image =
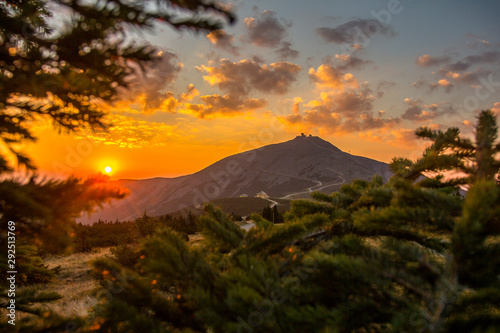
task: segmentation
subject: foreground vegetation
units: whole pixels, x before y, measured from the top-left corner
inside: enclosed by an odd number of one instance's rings
[[[175,231],[164,229],[144,239],[129,261],[100,259],[95,262],[95,275],[107,292],[90,328],[103,332],[124,332],[140,330],[151,332],[404,332],[496,332],[500,330],[500,241],[500,189],[497,177],[500,164],[496,157],[500,147],[497,143],[497,126],[493,113],[486,111],[479,116],[475,142],[460,137],[457,128],[443,132],[421,129],[416,133],[433,141],[420,160],[395,159],[391,166],[395,176],[385,185],[379,176],[369,181],[357,180],[331,195],[313,193],[314,201],[295,201],[283,224],[275,224],[253,215],[257,226],[247,233],[234,224],[225,214],[211,206],[206,207],[207,215],[200,219],[204,235],[198,247],[191,247]],[[439,172],[445,170],[462,171],[463,177],[446,181]],[[458,185],[468,185],[467,197],[461,197]]]

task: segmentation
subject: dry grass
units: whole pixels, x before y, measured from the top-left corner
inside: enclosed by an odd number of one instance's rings
[[[91,263],[96,259],[105,256],[111,256],[110,248],[102,248],[92,253],[78,253],[67,256],[58,256],[48,257],[45,261],[49,268],[60,266],[61,268],[60,272],[52,282],[43,286],[44,290],[56,292],[63,296],[60,300],[47,304],[47,308],[54,311],[63,316],[77,316],[84,317],[88,315],[90,310],[97,304],[96,294],[99,287],[98,283],[91,277]]]
[[[60,265],[60,270],[56,276],[51,282],[38,286],[39,290],[50,292],[55,292],[61,295],[61,299],[41,305],[42,308],[46,310],[67,318],[77,317],[84,318],[92,318],[93,314],[92,310],[98,303],[98,299],[99,291],[102,290],[97,280],[92,277],[92,262],[98,258],[107,257],[113,257],[109,248],[100,248],[91,253],[78,253],[67,255],[48,256],[44,261],[48,268],[54,268]],[[27,324],[42,325],[43,319],[21,312],[17,312],[17,320],[23,321]],[[200,233],[195,235],[190,235],[189,245],[195,247],[199,246],[203,237]]]
[[[87,318],[98,301],[96,297],[100,288],[97,281],[91,276],[92,262],[96,259],[105,256],[111,256],[110,248],[101,248],[92,253],[78,253],[66,256],[49,256],[43,261],[50,268],[60,266],[60,271],[52,281],[46,284],[42,284],[34,287],[39,289],[40,291],[53,292],[60,294],[62,298],[58,300],[39,305],[40,308],[47,310],[47,313],[53,312],[60,316],[69,318],[74,317]],[[28,325],[33,325],[38,326],[43,325],[43,319],[30,314],[19,311],[16,314],[16,322],[23,322]],[[3,317],[4,312],[0,311]]]

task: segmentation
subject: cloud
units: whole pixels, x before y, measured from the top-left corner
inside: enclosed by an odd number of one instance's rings
[[[471,71],[463,72],[458,72],[450,71],[442,67],[437,73],[438,77],[435,82],[430,82],[426,80],[422,79],[413,83],[413,86],[417,88],[427,88],[429,92],[432,92],[439,89],[444,89],[448,94],[454,89],[466,85],[474,88],[474,87],[482,85],[481,80],[488,80],[495,71],[485,68],[478,68]]]
[[[440,86],[445,88],[448,93],[453,86],[453,84],[451,82],[446,79],[440,79],[437,84]]]
[[[438,77],[432,80],[435,82],[429,82],[428,80],[422,79],[412,84],[417,88],[428,88],[430,92],[442,88],[449,94],[455,88],[465,85],[473,86],[479,84],[482,78],[486,79],[497,70],[484,66],[473,68],[472,67],[480,65],[488,65],[500,63],[500,51],[492,50],[473,55],[467,56],[458,61],[452,62],[450,58],[446,56],[438,57],[433,57],[428,54],[417,57],[415,63],[420,66],[425,67],[435,65],[444,65],[434,74]]]
[[[496,102],[491,109],[492,112],[498,117],[500,117],[500,102]]]
[[[194,104],[186,103],[185,108],[187,110],[191,113],[200,118],[212,118],[215,116],[232,116],[256,110],[264,107],[267,105],[267,101],[261,97],[261,99],[247,98],[242,99],[234,96],[212,94],[214,95],[206,95],[200,97],[204,104]]]
[[[474,84],[479,84],[481,78],[486,78],[494,72],[484,68],[479,68],[473,71],[462,73],[461,74],[452,72],[446,72],[445,77],[453,82],[460,83],[464,83],[469,85]],[[444,74],[444,71],[440,73]]]
[[[348,70],[359,70],[363,68],[364,66],[374,62],[367,60],[365,60],[357,56],[349,54],[343,53],[345,54],[337,54],[335,55],[335,59],[337,62],[337,66],[336,66],[338,69],[343,71]]]
[[[284,94],[288,92],[292,83],[296,81],[297,75],[301,70],[301,66],[288,62],[279,62],[268,65],[261,65],[255,61],[249,60],[242,60],[238,62],[232,62],[226,59],[222,59],[217,66],[208,66],[202,65],[197,67],[200,71],[208,73],[203,77],[210,85],[218,87],[232,96],[246,97],[250,92],[254,90],[265,93],[278,94]]]
[[[493,42],[484,39],[480,36],[475,35],[470,33],[465,36],[470,37],[474,38],[473,39],[472,41],[468,41],[467,40],[466,45],[471,48],[485,47],[487,48],[496,47],[500,46],[500,43]]]
[[[371,90],[366,87],[362,87],[359,89],[342,89],[337,91],[321,92],[319,98],[311,101],[304,105],[302,99],[295,99],[292,114],[281,117],[282,120],[291,127],[310,132],[318,130],[322,133],[333,133],[339,135],[379,128],[389,128],[399,123],[399,119],[377,117],[373,115],[373,102],[374,98],[371,94]],[[301,111],[301,106],[305,106],[305,110]]]
[[[492,64],[500,61],[500,52],[495,50],[492,51],[488,51],[478,54],[465,57],[458,61],[452,63],[450,56],[444,56],[434,57],[428,54],[419,56],[415,59],[415,62],[418,66],[425,67],[437,65],[445,65],[441,70],[445,72],[461,72],[466,70],[470,68],[471,66],[481,64]]]
[[[206,35],[207,39],[216,47],[226,51],[234,55],[239,56],[239,48],[233,45],[234,41],[234,36],[228,33],[223,30],[218,30],[208,33],[210,34]]]
[[[425,67],[444,64],[449,62],[450,61],[450,57],[446,56],[434,57],[429,54],[424,54],[426,55],[418,56],[415,60],[415,62],[418,66]]]
[[[479,84],[481,78],[486,78],[494,72],[490,70],[483,68],[479,68],[472,71],[462,73],[447,71],[443,69],[439,71],[440,75],[452,83],[459,84],[466,84],[468,85]],[[438,83],[443,80],[437,82],[440,86],[444,86]]]
[[[422,147],[426,144],[424,141],[419,139],[415,134],[415,130],[413,129],[399,128],[387,130],[388,129],[378,129],[366,131],[361,132],[358,134],[361,139],[374,142],[389,143],[395,146],[401,147],[401,146],[413,149],[414,150],[422,150],[416,147]]]
[[[189,101],[193,99],[194,97],[199,95],[199,92],[192,83],[187,86],[187,90],[186,92],[181,94],[180,101],[183,102]]]
[[[281,44],[281,48],[280,48],[275,51],[282,60],[294,59],[298,57],[300,52],[291,48],[291,43],[284,40]]]
[[[338,135],[380,128],[390,128],[399,123],[400,119],[383,118],[384,112],[379,112],[377,117],[373,115],[373,103],[375,99],[367,83],[360,84],[353,74],[343,72],[329,64],[322,64],[317,69],[311,68],[308,74],[318,90],[318,97],[306,103],[300,98],[295,98],[291,113],[280,118],[292,128],[309,132],[317,130],[321,133],[334,133]]]
[[[172,126],[159,122],[152,122],[135,118],[135,117],[117,114],[111,114],[107,116],[107,120],[112,126],[106,131],[97,131],[87,134],[85,137],[96,142],[102,143],[105,145],[111,145],[126,148],[139,148],[157,146],[162,146],[172,139],[179,136],[176,126]]]
[[[204,80],[213,86],[215,86],[226,93],[226,95],[215,94],[200,96],[202,103],[185,103],[183,110],[200,118],[212,118],[216,116],[232,116],[257,110],[263,108],[267,105],[267,100],[263,98],[252,98],[249,96],[252,91],[275,94],[286,94],[302,68],[298,65],[288,62],[279,62],[266,65],[254,60],[242,60],[238,62],[233,62],[226,59],[222,59],[215,65],[209,66],[201,65],[196,68],[205,73]]]
[[[428,92],[432,92],[440,88],[444,88],[446,92],[447,93],[451,93],[452,89],[456,87],[456,85],[451,82],[447,79],[441,79],[436,82],[432,82],[430,83],[424,80],[420,80],[412,84],[417,88],[421,88],[424,87],[428,88]]]
[[[195,97],[199,95],[199,92],[193,84],[189,84],[186,88],[185,92],[183,92],[175,96],[173,92],[168,91],[163,93],[158,92],[155,96],[156,99],[154,105],[151,104],[150,99],[151,97],[144,92],[137,94],[126,99],[122,99],[117,101],[112,104],[104,103],[99,103],[99,108],[104,112],[110,114],[150,114],[158,112],[175,113],[181,108],[184,103],[190,101]]]
[[[177,75],[183,69],[183,64],[177,61],[177,55],[166,51],[159,51],[159,60],[143,70],[139,68],[134,68],[134,73],[127,77],[128,87],[119,90],[119,100],[130,101],[135,100],[140,95],[143,100],[143,111],[148,112],[159,107],[165,98],[165,94],[163,91],[168,85],[173,83]]]
[[[344,90],[347,88],[360,88],[357,80],[352,74],[348,73],[344,73],[331,65],[327,64],[321,64],[316,71],[313,67],[309,71],[309,76],[312,81],[315,82],[317,88],[324,89],[331,89]]]
[[[316,29],[317,34],[327,42],[338,44],[342,44],[357,45],[358,47],[367,43],[367,41],[378,35],[390,38],[395,36],[396,32],[391,26],[374,19],[355,19],[332,28],[328,27],[321,27]]]
[[[420,99],[415,100],[411,98],[406,98],[405,102],[408,106],[407,108],[401,117],[402,119],[409,120],[417,122],[425,122],[430,121],[434,119],[443,115],[450,114],[455,114],[457,111],[451,105],[445,104],[440,106],[437,104],[424,105]]]
[[[265,10],[258,15],[257,18],[249,17],[245,18],[244,21],[247,31],[246,40],[257,46],[264,47],[277,47],[287,35],[286,26],[281,23],[277,18],[275,12],[270,10]]]
[[[471,66],[479,64],[491,64],[496,63],[500,61],[500,51],[487,51],[480,54],[468,56],[457,62],[446,65],[443,70],[446,71],[451,71],[455,72],[467,70]]]

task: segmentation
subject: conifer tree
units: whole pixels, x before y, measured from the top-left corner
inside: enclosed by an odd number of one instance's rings
[[[406,179],[415,180],[425,172],[433,172],[437,173],[436,180],[442,180],[440,172],[447,170],[459,171],[466,175],[448,182],[449,185],[464,184],[471,184],[480,179],[493,180],[498,175],[500,168],[500,161],[495,157],[500,151],[500,144],[496,142],[498,135],[498,126],[496,122],[495,116],[492,111],[486,110],[481,112],[478,118],[478,123],[475,129],[475,136],[474,141],[468,138],[460,137],[460,129],[452,127],[443,132],[434,130],[424,127],[417,130],[416,135],[433,141],[432,145],[426,149],[422,157],[414,162],[407,159],[396,159],[393,165]]]
[[[273,206],[273,212],[272,210],[273,216],[273,222],[276,223],[283,223],[283,218],[282,216],[279,212],[276,205]]]
[[[269,206],[265,206],[261,214],[263,218],[269,221],[273,222],[273,211],[271,207]]]
[[[60,253],[71,245],[71,238],[76,226],[73,220],[85,211],[90,211],[93,207],[113,198],[119,199],[124,197],[125,193],[120,189],[113,188],[108,185],[106,179],[97,177],[83,181],[74,177],[67,180],[39,182],[32,177],[26,184],[7,180],[0,182],[0,208],[3,213],[0,219],[0,225],[5,226],[15,224],[15,260],[14,269],[8,266],[7,251],[0,252],[0,305],[4,310],[12,298],[9,294],[10,286],[8,271],[16,270],[16,290],[15,294],[16,310],[18,314],[23,312],[38,316],[43,323],[37,322],[38,327],[31,321],[18,321],[16,326],[7,323],[8,318],[3,311],[0,321],[0,328],[8,327],[10,331],[23,330],[27,332],[34,332],[41,327],[47,326],[55,330],[59,329],[64,330],[64,326],[71,318],[64,318],[55,313],[44,311],[40,304],[56,300],[61,297],[33,285],[49,282],[55,275],[58,270],[50,269],[43,262],[40,249],[52,253]],[[0,246],[7,250],[7,232],[0,233]],[[80,322],[78,317],[70,320]]]

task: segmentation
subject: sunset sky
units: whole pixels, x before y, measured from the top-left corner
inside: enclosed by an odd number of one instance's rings
[[[238,20],[234,25],[227,26],[221,36],[180,32],[159,24],[154,31],[133,38],[146,40],[161,49],[162,60],[158,67],[133,82],[133,87],[113,106],[102,106],[109,112],[108,121],[114,125],[108,133],[60,134],[46,123],[37,124],[38,143],[26,145],[24,151],[32,157],[42,173],[85,176],[104,171],[110,165],[112,179],[131,178],[173,177],[195,172],[226,156],[269,144],[289,140],[302,133],[318,135],[344,151],[388,162],[395,156],[417,157],[422,151],[422,143],[414,138],[414,128],[427,125],[437,129],[456,126],[469,135],[478,110],[490,108],[500,115],[500,1],[416,0],[254,1],[231,1]]]

